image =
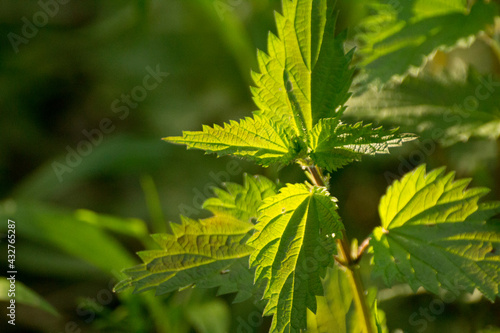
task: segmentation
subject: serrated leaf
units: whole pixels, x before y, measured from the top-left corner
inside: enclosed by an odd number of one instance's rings
[[[382,128],[372,128],[371,124],[364,125],[360,122],[353,125],[347,124],[343,124],[338,118],[332,118],[328,119],[322,119],[313,129],[309,134],[309,138],[308,143],[311,150],[310,156],[315,164],[320,167],[333,171],[355,160],[360,160],[363,155],[372,155],[378,153],[389,153],[389,147],[400,146],[403,142],[412,140],[416,137],[406,134],[398,134],[396,129],[390,130],[386,130]]]
[[[256,249],[250,257],[250,266],[256,268],[255,279],[257,283],[268,280],[264,295],[268,302],[264,311],[264,315],[274,315],[270,332],[297,332],[306,327],[306,308],[316,312],[316,301],[315,296],[324,294],[320,278],[324,276],[327,267],[333,264],[333,255],[335,251],[335,236],[344,228],[336,211],[337,207],[333,199],[324,188],[316,187],[309,188],[303,184],[289,184],[276,195],[265,200],[260,210],[262,214],[256,227],[257,231],[247,243]]]
[[[220,156],[231,154],[237,156],[246,157],[255,160],[258,164],[267,165],[274,162],[285,164],[290,163],[295,158],[299,151],[290,135],[271,120],[261,116],[255,115],[254,119],[248,117],[238,122],[232,121],[223,127],[216,125],[212,127],[204,126],[202,131],[184,131],[182,137],[167,137],[163,139],[169,142],[179,144],[185,144],[188,148],[200,149],[216,153]]]
[[[258,217],[258,210],[264,199],[276,194],[276,184],[270,180],[264,177],[251,177],[245,176],[243,186],[235,183],[225,183],[226,191],[219,188],[212,188],[216,196],[208,199],[204,202],[202,208],[211,212],[215,215],[230,215],[242,221],[246,221],[255,224]]]
[[[171,223],[172,234],[155,234],[151,236],[160,247],[160,250],[151,250],[139,252],[143,264],[123,270],[129,278],[121,282],[114,288],[119,292],[130,287],[134,287],[134,292],[140,292],[151,289],[156,289],[156,295],[163,294],[191,286],[196,286],[202,288],[219,288],[218,293],[222,294],[238,292],[235,301],[241,301],[251,296],[254,289],[253,284],[253,273],[248,267],[248,257],[254,250],[246,243],[250,233],[255,227],[250,221],[252,217],[258,217],[257,208],[266,197],[275,194],[275,190],[271,182],[263,177],[253,177],[245,176],[245,186],[227,183],[228,192],[216,190],[217,198],[207,200],[205,204],[207,209],[213,212],[214,216],[200,220],[194,220],[182,216],[182,224]],[[236,208],[233,204],[238,203],[240,199],[248,200],[245,206]]]
[[[316,314],[308,311],[308,328],[307,332],[312,333],[334,332],[339,333],[364,333],[363,320],[356,308],[351,286],[345,272],[338,268],[328,269],[326,277],[323,282],[324,290],[324,296],[317,297],[318,307]],[[373,315],[372,322],[373,327],[377,327],[377,333],[384,333],[388,332],[385,323],[385,313],[377,308],[377,290],[371,287],[367,292],[367,301],[370,306]]]
[[[403,129],[412,129],[427,138],[431,138],[447,146],[462,141],[466,141],[472,137],[494,140],[500,137],[500,94],[495,92],[500,87],[500,82],[491,75],[481,75],[470,69],[467,75],[461,78],[444,74],[438,76],[422,75],[418,77],[408,77],[399,85],[390,85],[378,92],[368,91],[361,95],[351,98],[347,114],[366,119],[372,119],[385,124],[397,124]]]
[[[380,203],[379,209],[382,225],[374,230],[370,244],[373,251],[374,274],[381,275],[389,286],[398,281],[407,282],[415,292],[421,286],[434,293],[439,293],[440,287],[456,294],[462,290],[471,292],[476,288],[492,301],[499,294],[500,274],[500,224],[496,221],[487,221],[500,212],[500,201],[483,204],[477,203],[489,190],[484,188],[474,188],[466,190],[469,179],[454,181],[454,173],[445,174],[443,167],[426,174],[424,164],[390,186]]]
[[[252,88],[255,101],[260,110],[254,112],[254,118],[247,118],[238,123],[233,121],[223,127],[216,125],[212,128],[204,125],[203,131],[184,131],[182,137],[168,137],[164,140],[174,143],[185,144],[190,148],[201,149],[221,155],[230,154],[249,158],[265,166],[274,163],[287,164],[295,161],[304,166],[312,161],[329,170],[334,170],[354,160],[358,160],[361,155],[387,151],[388,146],[398,145],[407,137],[395,135],[393,131],[374,130],[360,125],[342,125],[339,120],[346,108],[345,103],[350,96],[349,90],[352,82],[353,69],[349,67],[354,52],[344,52],[345,32],[335,36],[336,16],[327,0],[282,0],[283,14],[276,13],[277,35],[270,33],[268,40],[268,54],[258,51],[258,57],[260,73],[252,73],[256,86]]]
[[[447,50],[458,45],[470,44],[479,32],[485,30],[486,26],[494,23],[494,18],[498,11],[498,6],[494,3],[481,0],[475,2],[469,10],[468,2],[463,0],[439,1],[409,0],[403,3],[396,1],[373,1],[368,7],[376,13],[367,17],[358,29],[357,37],[361,42],[360,52],[364,57],[360,64],[366,71],[368,82],[373,82],[379,85],[384,84],[393,78],[402,78],[410,72],[420,68],[427,58],[437,50]]]
[[[284,127],[291,128],[296,135],[304,137],[306,132],[312,129],[313,125],[320,119],[324,117],[332,117],[345,102],[349,96],[348,92],[351,82],[353,70],[349,68],[352,56],[352,52],[345,54],[343,45],[345,40],[345,33],[335,36],[334,32],[336,20],[336,16],[331,14],[333,9],[327,7],[327,0],[283,0],[283,14],[276,13],[277,35],[269,33],[267,53],[258,51],[259,73],[252,73],[256,86],[252,90],[255,102],[262,113]]]

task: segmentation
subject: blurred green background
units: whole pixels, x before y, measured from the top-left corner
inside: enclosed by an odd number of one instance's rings
[[[284,183],[306,180],[297,166],[264,169],[241,160],[214,157],[162,142],[161,137],[201,128],[201,124],[218,124],[249,115],[255,109],[248,87],[251,83],[250,69],[256,69],[256,48],[266,49],[267,32],[274,29],[273,11],[280,8],[280,0],[252,0],[216,1],[212,0],[64,1],[41,1],[58,5],[44,8],[38,1],[18,0],[0,0],[0,221],[2,264],[7,252],[5,235],[8,217],[16,221],[16,254],[17,280],[49,302],[31,306],[18,304],[15,330],[5,319],[6,302],[2,302],[1,332],[267,332],[270,318],[259,319],[261,309],[250,301],[232,305],[232,295],[216,298],[214,290],[191,289],[155,299],[153,291],[138,295],[111,293],[112,286],[122,277],[120,270],[138,263],[135,252],[151,246],[148,233],[166,231],[166,221],[177,221],[180,213],[194,217],[205,216],[199,205],[210,194],[209,187],[223,181],[241,182],[243,173],[261,174]],[[371,157],[340,170],[332,177],[332,192],[339,200],[339,208],[349,235],[363,240],[378,223],[377,202],[393,178],[423,162],[432,167],[446,165],[461,177],[474,176],[473,184],[492,188],[491,199],[500,197],[498,140],[474,140],[446,147],[437,146],[423,159],[401,163],[422,148],[418,142],[393,151],[393,155]],[[500,307],[476,297],[464,296],[463,302],[447,304],[443,314],[428,323],[427,332],[472,332],[488,325],[499,324]],[[390,330],[417,331],[408,320],[413,313],[427,307],[435,297],[424,293],[404,298],[387,291],[380,306],[386,313]],[[498,76],[500,64],[489,46],[479,41],[467,49],[438,54],[429,67],[443,66],[457,57],[466,62],[487,64],[478,70]],[[338,31],[354,25],[366,14],[358,1],[338,1],[339,16]],[[157,82],[146,76],[160,72]],[[38,22],[40,27],[30,26],[25,21]],[[255,322],[254,328],[240,323]],[[230,179],[221,174],[225,169]],[[374,285],[384,288],[379,280]]]

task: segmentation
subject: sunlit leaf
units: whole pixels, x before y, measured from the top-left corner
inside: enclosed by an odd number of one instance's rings
[[[471,179],[466,179],[454,181],[454,173],[445,174],[443,167],[426,174],[424,164],[393,184],[381,200],[379,209],[382,225],[374,230],[371,242],[373,253],[374,272],[383,277],[388,286],[398,282],[407,282],[415,292],[421,286],[432,292],[437,293],[443,288],[456,294],[462,290],[471,292],[476,288],[493,301],[499,293],[500,277],[500,223],[496,220],[488,221],[500,211],[500,202],[481,203],[477,202],[490,191],[485,188],[476,188],[466,189]]]
[[[223,127],[216,125],[213,127],[203,126],[203,131],[184,131],[182,137],[168,137],[164,139],[169,142],[179,144],[186,144],[188,148],[202,149],[208,152],[215,152],[220,156],[230,154],[250,158],[260,164],[267,165],[274,162],[278,162],[284,164],[289,164],[297,155],[300,149],[295,144],[291,136],[266,117],[256,116],[253,118],[247,118],[238,122],[232,121]]]
[[[333,264],[333,255],[335,251],[335,239],[344,228],[336,211],[337,207],[333,199],[324,188],[314,187],[310,188],[302,184],[295,184],[281,189],[280,193],[265,200],[260,210],[262,215],[256,227],[257,231],[248,242],[255,249],[250,258],[251,267],[255,267],[255,279],[257,283],[268,280],[264,296],[268,301],[263,315],[274,315],[270,332],[298,332],[306,327],[306,308],[316,312],[316,296],[324,294],[320,278],[324,276],[327,267]]]
[[[303,136],[322,118],[335,116],[336,112],[340,109],[349,97],[349,90],[353,71],[350,67],[352,52],[345,54],[344,49],[345,34],[334,35],[336,18],[326,0],[313,1],[305,0],[284,0],[282,14],[276,13],[277,36],[270,32],[268,40],[267,54],[259,50],[258,56],[260,73],[252,73],[256,86],[252,91],[255,101],[261,112],[283,126],[292,128],[296,135]]]
[[[348,124],[344,124],[339,120],[335,118],[321,120],[313,129],[310,133],[308,143],[311,150],[310,155],[315,164],[328,170],[333,171],[356,160],[360,160],[363,155],[371,155],[379,153],[389,153],[389,147],[400,146],[403,142],[413,140],[415,136],[404,134],[396,134],[397,130],[385,130],[381,127],[377,128],[373,128],[370,124],[364,126],[361,122],[353,125]]]
[[[173,233],[155,234],[151,236],[161,249],[138,252],[143,264],[123,270],[129,278],[120,282],[115,288],[119,292],[133,286],[135,293],[155,288],[157,296],[191,286],[203,288],[218,288],[218,294],[237,293],[235,301],[242,301],[254,294],[253,273],[248,266],[248,257],[254,249],[246,243],[259,215],[257,209],[265,198],[275,193],[274,184],[263,177],[254,177],[246,176],[244,186],[231,183],[226,184],[227,191],[215,190],[217,197],[206,200],[204,207],[212,212],[214,216],[200,220],[196,220],[181,216],[181,224],[170,223]],[[239,206],[239,201],[245,199],[247,204]]]

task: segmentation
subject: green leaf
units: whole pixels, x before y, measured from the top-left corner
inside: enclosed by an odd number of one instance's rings
[[[199,333],[228,333],[231,320],[231,314],[227,304],[223,300],[217,299],[213,299],[210,301],[202,304],[196,303],[187,308],[187,319]]]
[[[411,72],[415,72],[422,67],[428,56],[433,54],[437,50],[448,50],[458,45],[462,46],[473,43],[475,35],[494,22],[494,18],[498,11],[497,5],[492,2],[486,3],[482,0],[477,0],[469,10],[466,1],[462,0],[440,1],[411,0],[403,3],[396,1],[374,1],[368,6],[375,14],[367,17],[361,24],[357,36],[362,45],[360,52],[364,58],[360,64],[365,70],[367,75],[367,81],[379,84],[384,84],[393,78],[402,78]]]
[[[335,251],[335,238],[344,228],[336,211],[337,207],[334,201],[325,188],[315,187],[310,188],[303,184],[289,184],[276,195],[265,200],[260,209],[262,215],[256,227],[257,231],[247,243],[256,249],[250,257],[250,266],[256,268],[255,279],[257,283],[268,281],[264,294],[264,298],[269,300],[264,311],[264,315],[274,315],[271,332],[297,332],[306,327],[306,309],[316,312],[316,301],[315,296],[324,294],[320,278],[324,276],[327,267],[333,264],[333,255]]]
[[[407,282],[415,292],[421,286],[434,293],[439,293],[440,287],[456,294],[463,289],[471,293],[476,288],[492,301],[499,294],[500,274],[500,225],[497,220],[487,221],[500,212],[500,202],[477,203],[489,190],[482,187],[465,190],[471,179],[454,181],[454,173],[445,174],[443,168],[437,169],[425,175],[425,164],[418,168],[390,186],[380,203],[379,209],[382,225],[374,230],[370,244],[374,253],[373,260],[375,274],[383,276],[386,284],[391,285],[398,281]]]
[[[17,304],[22,304],[38,308],[43,310],[55,316],[60,317],[60,315],[56,309],[41,296],[26,286],[17,279],[15,282],[15,297],[13,298]],[[8,280],[9,276],[5,277],[0,277],[0,301],[4,301],[10,303],[11,298],[8,297],[10,286],[10,281]]]
[[[262,113],[283,127],[292,129],[296,136],[304,136],[321,118],[334,116],[348,98],[353,70],[349,68],[353,52],[346,54],[343,46],[346,34],[335,36],[334,32],[336,20],[336,16],[332,14],[332,8],[328,8],[326,0],[283,0],[283,14],[276,13],[277,35],[269,34],[267,50],[268,54],[258,51],[259,73],[252,73],[256,86],[252,90],[255,102]]]
[[[258,163],[266,166],[274,162],[279,162],[283,164],[287,164],[294,160],[298,152],[292,137],[286,132],[272,121],[264,117],[256,115],[254,119],[248,117],[238,122],[232,121],[223,127],[216,125],[214,127],[204,126],[202,131],[184,131],[182,137],[167,137],[163,139],[169,142],[179,144],[186,144],[188,148],[200,149],[216,153],[220,156],[231,154],[237,156],[243,156],[254,160]]]
[[[372,155],[378,153],[389,153],[389,147],[400,146],[403,142],[412,140],[416,137],[406,134],[396,134],[397,129],[389,130],[385,130],[381,127],[373,129],[371,124],[364,125],[360,122],[353,125],[343,124],[338,118],[331,118],[329,119],[322,119],[313,129],[310,133],[308,143],[311,150],[310,155],[314,163],[318,166],[333,171],[355,160],[360,160],[362,155]]]
[[[226,191],[219,188],[212,189],[217,196],[209,198],[204,202],[202,207],[216,215],[227,215],[232,216],[242,221],[246,221],[255,224],[258,217],[258,210],[264,199],[275,194],[276,194],[276,184],[270,180],[262,176],[252,177],[245,175],[243,186],[235,183],[225,183]]]
[[[379,152],[387,152],[387,148],[401,143],[409,137],[396,135],[393,131],[385,131],[380,128],[374,130],[361,124],[345,125],[338,121],[346,108],[344,105],[350,96],[349,90],[352,82],[353,69],[349,67],[354,52],[345,53],[344,48],[346,33],[335,35],[336,16],[327,0],[283,0],[283,14],[276,14],[277,36],[270,32],[268,40],[268,54],[258,51],[258,57],[260,73],[252,73],[256,86],[251,89],[259,111],[254,111],[254,118],[246,118],[238,123],[233,121],[223,127],[217,126],[212,127],[204,126],[202,131],[185,131],[182,137],[168,137],[164,139],[172,143],[185,144],[190,148],[201,149],[221,155],[230,154],[249,158],[265,166],[275,162],[284,165],[295,161],[302,165],[309,164],[311,160],[319,166],[334,170],[346,164],[359,159],[361,155]]]
[[[500,95],[496,92],[500,83],[491,75],[480,75],[469,69],[469,73],[461,78],[445,74],[437,76],[423,75],[416,77],[408,77],[399,85],[388,85],[381,91],[374,91],[370,90],[359,96],[351,98],[349,102],[349,109],[345,114],[367,119],[372,119],[385,124],[397,124],[404,130],[418,131],[423,137],[431,138],[438,141],[444,145],[450,145],[474,137],[494,140],[500,137]]]
[[[5,219],[9,218],[16,221],[16,233],[19,234],[19,239],[26,239],[34,243],[57,249],[74,257],[82,259],[108,274],[121,278],[119,271],[124,267],[133,265],[137,262],[120,243],[101,229],[99,224],[92,223],[88,220],[81,220],[81,213],[76,213],[37,202],[8,200],[0,203],[0,217]],[[96,223],[105,220],[107,224],[115,224],[120,222],[118,218],[109,218],[105,216],[93,215]],[[128,230],[127,224],[132,220],[123,220],[124,228]],[[0,226],[0,232],[5,230],[5,226]],[[36,261],[36,257],[31,259]]]
[[[258,218],[257,208],[266,197],[275,194],[274,184],[263,177],[255,177],[245,176],[245,186],[230,183],[226,184],[228,191],[216,190],[217,198],[209,199],[205,202],[205,207],[215,215],[206,219],[198,220],[181,217],[181,224],[171,223],[173,234],[155,234],[151,236],[160,247],[159,250],[142,251],[137,254],[142,258],[143,264],[123,270],[129,278],[120,282],[115,288],[118,292],[133,286],[136,293],[151,289],[156,289],[156,294],[160,295],[194,285],[201,288],[208,288],[219,287],[218,293],[222,294],[238,292],[235,301],[241,301],[253,295],[253,273],[248,267],[248,256],[253,252],[253,248],[247,244],[250,233],[255,227],[251,220]],[[244,206],[237,206],[241,200],[248,200]]]
[[[81,221],[102,229],[106,229],[117,233],[133,237],[137,239],[142,239],[148,235],[148,231],[146,223],[142,220],[135,218],[122,218],[110,215],[101,214],[85,209],[79,209],[75,211],[75,218]]]
[[[324,296],[317,297],[318,306],[316,314],[308,311],[308,328],[307,332],[314,333],[332,332],[341,333],[364,333],[364,327],[360,324],[364,321],[358,314],[355,304],[350,283],[345,273],[340,268],[336,267],[332,269],[328,269],[326,277],[323,282],[324,290]],[[377,308],[377,293],[376,289],[370,288],[367,294],[367,301],[370,306],[373,315],[372,322],[373,327],[378,327],[378,333],[384,333],[389,332],[385,326],[385,313]]]

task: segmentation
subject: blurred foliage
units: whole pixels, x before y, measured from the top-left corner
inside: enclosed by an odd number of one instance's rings
[[[363,55],[362,66],[366,69],[367,81],[383,84],[393,78],[404,77],[410,72],[417,72],[428,56],[437,50],[447,50],[457,46],[466,46],[472,42],[477,34],[493,23],[498,11],[496,4],[481,1],[470,2],[462,0],[434,1],[411,0],[403,3],[399,1],[367,1],[366,5],[373,13],[362,20],[355,30],[359,32],[358,37],[362,45],[359,52]]]
[[[49,313],[54,316],[59,316],[59,314],[55,308],[49,303],[36,293],[30,289],[20,282],[15,280],[9,275],[1,277],[0,284],[0,300],[7,302],[9,307],[11,307],[9,291],[11,287],[11,283],[14,283],[16,287],[16,302],[27,305],[39,308]],[[9,316],[8,320],[12,319]]]
[[[211,195],[211,187],[226,181],[243,182],[243,171],[268,177],[283,182],[303,180],[301,171],[294,167],[264,169],[239,160],[210,157],[159,141],[161,137],[180,134],[181,129],[198,130],[200,124],[220,124],[228,119],[240,119],[256,109],[247,86],[251,84],[250,69],[256,69],[256,48],[265,50],[267,31],[275,31],[272,11],[280,8],[279,0],[197,1],[167,0],[107,1],[75,0],[44,9],[40,6],[55,1],[0,0],[0,133],[0,213],[1,253],[6,254],[5,232],[8,218],[17,221],[16,263],[19,280],[48,303],[40,309],[18,304],[15,330],[2,319],[0,326],[2,332],[61,332],[79,329],[83,332],[237,332],[267,332],[270,318],[261,318],[262,307],[251,300],[232,305],[234,294],[215,298],[215,290],[190,289],[156,298],[150,292],[139,295],[111,293],[115,281],[124,277],[119,270],[140,263],[134,251],[156,248],[148,233],[163,232],[167,226],[160,221],[179,221],[178,213],[204,219],[200,204]],[[365,103],[398,98],[409,103],[407,110],[422,112],[424,119],[395,112],[391,114],[417,128],[423,139],[384,156],[371,157],[332,174],[331,191],[339,200],[339,210],[350,235],[363,240],[378,223],[377,202],[391,181],[424,161],[432,168],[446,164],[460,176],[473,176],[473,186],[487,186],[493,190],[489,197],[500,197],[500,167],[498,161],[498,135],[486,128],[481,135],[446,127],[432,119],[474,90],[474,80],[491,75],[495,81],[500,77],[500,24],[497,16],[495,26],[489,23],[480,37],[458,46],[452,43],[443,51],[425,50],[428,60],[419,74],[413,73],[405,81],[384,87],[379,99],[370,100],[374,90],[364,87],[358,91],[367,93],[362,104],[353,103],[349,117],[383,122],[391,120],[379,116],[390,104],[370,105]],[[472,332],[500,325],[500,307],[473,295],[463,295],[424,325],[410,318],[431,305],[435,297],[421,292],[409,297],[397,290],[380,290],[387,297],[378,303],[385,313],[390,330],[441,332]],[[350,26],[348,45],[362,42],[361,30],[354,28],[371,14],[366,0],[340,1],[337,5],[340,11],[337,32]],[[470,119],[485,119],[498,124],[498,91],[494,91]],[[432,127],[460,135],[444,147],[440,140],[426,135]],[[156,81],[144,78],[158,69],[166,74],[154,89],[145,89]],[[47,313],[48,304],[59,313],[60,317]],[[355,105],[367,105],[372,112],[363,112]],[[411,104],[415,94],[426,102]],[[364,66],[362,54],[356,54],[361,70]],[[380,280],[375,287],[384,288]],[[34,20],[38,26],[28,27]]]
[[[446,146],[461,142],[466,142],[472,137],[495,140],[500,136],[500,94],[494,92],[500,84],[490,75],[480,75],[471,68],[459,78],[450,77],[450,73],[444,73],[437,75],[427,75],[423,74],[419,77],[407,77],[401,84],[388,86],[381,91],[369,91],[350,100],[351,112],[362,118],[374,118],[380,121],[399,125],[406,130],[418,131],[425,138],[430,138]]]
[[[351,287],[346,275],[337,268],[335,269],[328,269],[325,287],[325,296],[318,297],[318,307],[316,315],[308,310],[308,330],[314,333],[327,332],[329,328],[337,327],[339,332],[363,333],[363,329],[360,327],[361,319],[355,309],[355,302],[351,291]],[[379,331],[385,333],[387,332],[385,320],[385,313],[377,309],[377,305],[376,296],[377,292],[375,288],[371,288],[368,292],[367,297],[368,301],[371,306],[372,312],[377,314],[375,322]]]

